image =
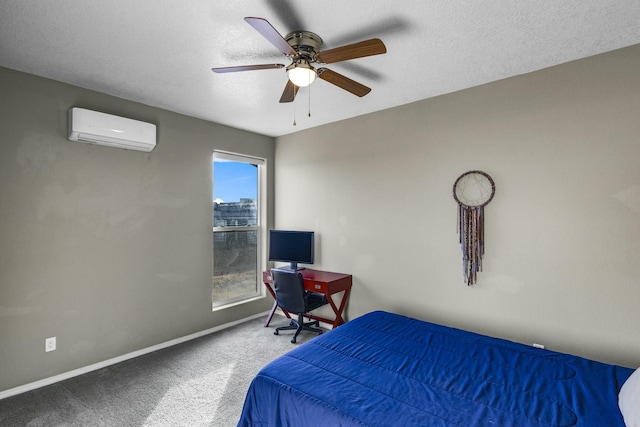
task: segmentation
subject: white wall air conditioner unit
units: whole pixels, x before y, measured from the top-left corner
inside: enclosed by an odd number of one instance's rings
[[[68,139],[70,140],[140,151],[150,152],[156,146],[156,125],[122,117],[75,107],[69,110],[69,120]]]

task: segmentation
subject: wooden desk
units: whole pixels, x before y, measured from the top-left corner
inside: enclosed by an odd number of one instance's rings
[[[324,294],[335,315],[333,320],[312,314],[305,315],[305,317],[331,324],[333,329],[334,328],[345,323],[342,314],[352,286],[352,275],[315,270],[306,268],[298,271],[303,275],[305,290]],[[275,301],[276,297],[273,287],[273,282],[270,271],[263,271],[263,283],[268,291],[274,299],[274,304],[264,326],[268,326],[275,312],[278,307]],[[338,308],[332,298],[332,295],[345,291]],[[281,309],[287,318],[291,318],[288,312]]]

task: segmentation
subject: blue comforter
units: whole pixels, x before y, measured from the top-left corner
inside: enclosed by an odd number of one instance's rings
[[[625,427],[617,403],[617,393],[632,370],[425,322],[378,310],[353,320],[298,347],[264,367],[253,381],[247,393],[239,427],[276,426],[404,426],[520,426],[524,427],[561,426]]]

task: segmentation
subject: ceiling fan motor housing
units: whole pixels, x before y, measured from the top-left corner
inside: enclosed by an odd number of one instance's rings
[[[313,63],[317,60],[316,55],[322,49],[323,42],[320,36],[312,32],[306,31],[293,31],[285,37],[286,42],[297,52],[299,57]]]

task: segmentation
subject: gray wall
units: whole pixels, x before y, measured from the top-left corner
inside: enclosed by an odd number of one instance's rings
[[[318,233],[317,268],[354,273],[354,287],[347,311],[350,318],[374,309],[385,309],[524,342],[539,342],[555,349],[628,366],[640,366],[640,287],[636,267],[640,244],[640,47],[634,47],[276,139],[277,182],[273,187],[274,140],[21,73],[0,68],[0,148],[0,391],[59,374],[257,313],[271,306],[267,299],[225,311],[211,312],[211,153],[216,148],[268,158],[270,194],[276,193],[276,226],[314,230]],[[456,206],[450,193],[453,182],[462,172],[483,169],[496,180],[497,195],[487,208],[485,268],[474,288],[464,286],[456,231]],[[140,153],[67,141],[66,113],[74,105],[157,123],[158,146],[152,153]],[[44,354],[44,338],[58,338],[58,350]]]
[[[316,230],[320,239],[317,268],[354,274],[354,288],[347,308],[350,319],[374,309],[384,309],[528,343],[536,342],[558,350],[633,367],[640,366],[640,281],[637,269],[640,252],[640,46],[633,47],[404,106],[276,138],[276,227]],[[458,175],[478,168],[493,176],[497,189],[495,198],[486,208],[486,252],[477,286],[467,287],[463,281],[452,186]]]
[[[0,148],[0,391],[82,367],[255,314],[271,307],[267,299],[215,313],[211,311],[212,269],[212,202],[211,161],[214,148],[267,158],[269,174],[268,190],[273,191],[274,138],[245,132],[25,74],[0,67]],[[67,141],[67,110],[74,105],[154,123],[158,126],[158,146],[149,154]],[[44,339],[56,335],[58,350],[44,353]]]

